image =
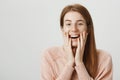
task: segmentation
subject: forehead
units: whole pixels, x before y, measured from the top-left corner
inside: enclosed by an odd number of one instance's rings
[[[82,15],[78,12],[72,11],[68,12],[67,12],[64,17],[64,21],[68,20],[72,21],[81,20],[85,21],[85,20]]]

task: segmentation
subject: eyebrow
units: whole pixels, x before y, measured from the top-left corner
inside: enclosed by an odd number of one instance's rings
[[[85,21],[81,19],[80,20],[76,20],[78,23],[78,21],[85,22]],[[65,20],[66,21],[70,21],[71,23],[71,20],[67,20],[69,19]]]

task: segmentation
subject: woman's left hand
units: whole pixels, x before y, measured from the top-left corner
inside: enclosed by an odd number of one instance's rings
[[[85,46],[87,38],[88,33],[85,31],[81,33],[80,34],[80,38],[78,38],[78,45],[76,50],[75,61],[76,66],[77,65],[81,63],[83,63],[83,58]]]

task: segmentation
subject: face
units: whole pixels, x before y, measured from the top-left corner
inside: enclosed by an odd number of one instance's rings
[[[66,13],[64,17],[63,27],[62,31],[64,36],[65,35],[68,34],[69,36],[70,39],[71,37],[72,45],[73,47],[77,47],[78,42],[76,41],[78,41],[77,38],[80,38],[80,33],[84,32],[85,30],[87,33],[87,27],[86,22],[82,15],[80,13],[73,11],[69,11],[71,12]]]

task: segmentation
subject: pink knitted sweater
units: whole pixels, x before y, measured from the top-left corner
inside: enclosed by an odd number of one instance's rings
[[[101,50],[97,50],[98,58],[98,63],[97,74],[95,78],[93,79],[88,73],[84,65],[85,64],[80,64],[74,68],[71,66],[67,65],[67,55],[63,49],[63,47],[53,47],[51,48],[50,48],[44,51],[41,57],[43,58],[41,58],[40,69],[40,80],[112,80],[112,59],[110,55],[106,52]]]

